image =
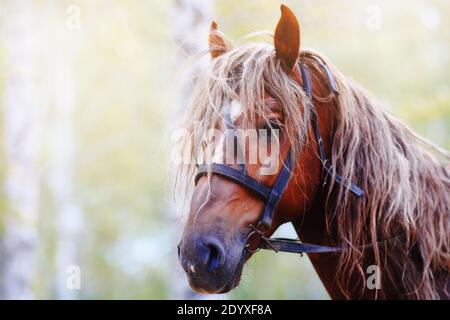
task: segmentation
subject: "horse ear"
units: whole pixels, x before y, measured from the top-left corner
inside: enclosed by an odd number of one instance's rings
[[[274,40],[276,55],[282,62],[283,67],[289,72],[293,70],[299,55],[300,49],[300,26],[293,12],[286,6],[282,4],[281,7],[281,16],[275,31]]]
[[[211,56],[213,59],[221,55],[227,51],[228,51],[231,46],[225,38],[222,33],[220,33],[217,29],[217,24],[214,20],[211,24],[209,36],[208,41],[209,49]]]

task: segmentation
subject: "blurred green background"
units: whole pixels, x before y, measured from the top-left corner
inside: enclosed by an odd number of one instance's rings
[[[183,214],[174,203],[170,190],[170,133],[183,111],[195,76],[208,62],[191,58],[206,46],[206,33],[212,19],[218,21],[220,30],[238,45],[246,34],[262,30],[273,31],[280,14],[278,1],[134,0],[0,1],[0,174],[2,181],[0,204],[0,294],[2,298],[139,299],[206,298],[190,293],[176,257],[176,249],[183,223]],[[448,0],[402,0],[398,1],[334,0],[286,1],[301,22],[301,46],[320,50],[347,75],[355,79],[386,104],[391,111],[426,138],[447,149],[450,145],[450,7]],[[265,252],[256,255],[246,267],[240,287],[222,298],[283,299],[329,299],[306,257]],[[73,291],[67,284],[71,265],[79,266],[81,287]]]

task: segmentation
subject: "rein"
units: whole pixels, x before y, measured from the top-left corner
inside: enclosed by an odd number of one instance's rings
[[[325,246],[300,242],[298,239],[270,238],[264,235],[271,227],[276,207],[285,191],[292,175],[293,161],[290,149],[281,170],[272,188],[268,187],[247,174],[245,164],[240,164],[239,169],[223,164],[217,163],[198,165],[197,172],[195,178],[196,185],[200,177],[210,172],[224,177],[254,192],[260,199],[264,201],[264,208],[260,218],[257,222],[256,226],[250,224],[251,231],[247,237],[244,255],[257,252],[261,249],[272,250],[276,252],[302,253],[325,253],[342,251],[342,247]],[[312,125],[317,143],[319,156],[323,171],[322,176],[323,187],[328,183],[333,171],[332,165],[326,155],[322,138],[320,132],[316,110],[312,107]],[[303,89],[308,96],[312,99],[312,83],[310,74],[308,68],[300,62],[299,64],[303,85]],[[352,182],[345,182],[340,174],[335,174],[335,181],[339,184],[346,186],[357,198],[364,196],[364,191]],[[331,92],[335,97],[338,93],[336,83],[332,74],[326,65],[318,59],[314,59],[324,71],[328,78],[328,85]],[[229,114],[226,114],[226,127],[230,129],[234,129]]]

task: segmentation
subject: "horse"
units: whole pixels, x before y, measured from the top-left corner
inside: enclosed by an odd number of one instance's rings
[[[177,178],[190,202],[189,212],[178,248],[179,260],[193,290],[208,294],[226,293],[238,286],[245,263],[260,248],[306,253],[331,299],[450,299],[450,171],[440,158],[450,159],[449,153],[416,134],[388,111],[367,91],[336,68],[322,53],[300,47],[300,25],[294,13],[282,4],[280,17],[273,36],[274,43],[249,43],[235,47],[212,22],[209,38],[210,66],[197,80],[184,120],[185,133],[180,144],[180,154],[189,162],[180,164],[177,171]],[[233,138],[231,147],[212,132],[236,131],[244,128],[267,131],[267,141],[274,142],[269,151],[249,163],[249,141]],[[301,242],[271,240],[271,236],[280,225],[291,222]],[[267,174],[268,158],[279,160],[279,166]],[[367,270],[375,270],[377,277],[372,286],[367,276]],[[221,164],[227,150],[234,150],[229,163]],[[238,161],[238,148],[244,163]]]

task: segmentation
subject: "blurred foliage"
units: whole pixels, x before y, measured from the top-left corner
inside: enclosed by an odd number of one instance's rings
[[[47,104],[45,96],[54,89],[46,80],[46,71],[51,69],[53,62],[46,53],[59,50],[60,44],[53,39],[58,28],[64,28],[67,7],[72,4],[80,6],[82,15],[82,28],[63,40],[75,52],[71,64],[75,91],[74,136],[76,147],[73,172],[76,202],[83,212],[82,230],[78,245],[83,280],[79,298],[179,298],[173,288],[178,281],[185,281],[182,274],[177,272],[176,246],[182,225],[179,216],[175,213],[168,187],[170,146],[168,133],[178,115],[176,58],[178,47],[173,38],[174,1],[99,1],[75,0],[49,2],[39,2],[40,19],[47,24],[43,37],[45,41],[38,46],[36,89],[45,110],[45,123],[54,122],[54,106]],[[447,0],[356,1],[291,0],[286,2],[298,16],[302,29],[301,46],[320,50],[345,73],[359,82],[388,105],[392,112],[425,137],[446,148],[450,148],[450,7]],[[262,253],[255,256],[245,269],[241,286],[229,295],[234,298],[305,298],[323,299],[328,297],[307,258],[286,254]],[[279,17],[279,2],[266,0],[230,1],[218,0],[214,2],[215,17],[221,30],[238,44],[246,41],[243,36],[253,31],[273,30]],[[55,298],[55,244],[57,233],[55,205],[46,180],[42,180],[38,277],[34,283],[38,298]],[[45,177],[52,169],[47,162],[49,149],[43,142],[41,176]],[[0,98],[4,91],[3,63],[3,42],[0,48]],[[369,18],[372,9],[379,10],[379,25],[371,28]],[[3,196],[0,200],[0,211],[5,207]],[[0,132],[0,148],[4,140]]]

